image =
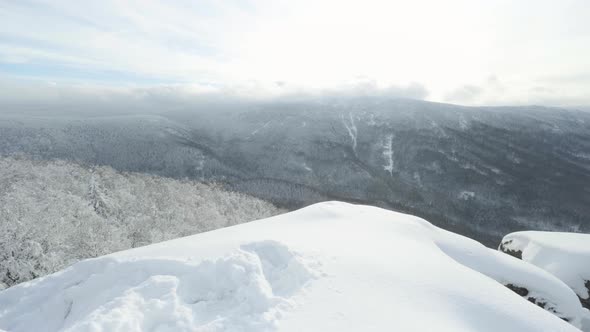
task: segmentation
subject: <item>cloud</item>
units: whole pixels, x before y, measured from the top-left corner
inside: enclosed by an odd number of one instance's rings
[[[416,83],[405,85],[379,85],[376,81],[365,79],[357,79],[338,86],[325,89],[312,89],[285,81],[275,82],[268,84],[252,80],[247,84],[231,85],[209,84],[175,84],[114,86],[109,84],[73,82],[69,83],[29,79],[5,78],[0,80],[0,112],[20,112],[24,110],[36,110],[45,114],[53,114],[72,111],[99,115],[110,114],[131,114],[139,112],[156,113],[182,109],[198,109],[209,102],[236,103],[275,100],[291,100],[304,101],[319,98],[337,98],[362,97],[426,99],[430,93],[422,84]],[[585,94],[568,93],[539,85],[515,90],[498,77],[489,77],[479,85],[462,86],[447,94],[448,102],[465,105],[539,105],[564,107],[589,110],[590,102]]]
[[[219,25],[232,21],[237,24],[247,26],[252,18],[240,9],[212,1],[202,1],[199,8],[184,8],[179,1],[175,6],[159,1],[142,2],[105,0],[100,2],[84,3],[73,1],[46,2],[42,1],[21,1],[2,4],[0,15],[0,61],[7,63],[24,63],[32,65],[45,65],[62,66],[63,72],[55,78],[69,78],[71,71],[87,70],[89,80],[96,71],[106,70],[139,76],[156,77],[165,80],[190,81],[195,79],[222,78],[231,68],[226,52],[230,52],[225,35],[232,30]]]
[[[261,91],[267,91],[266,96],[285,97],[301,96],[304,97],[349,97],[353,96],[360,97],[377,97],[400,98],[423,100],[427,98],[429,94],[428,89],[422,84],[415,82],[403,85],[399,84],[381,84],[373,79],[362,77],[358,77],[350,80],[324,88],[311,88],[304,85],[282,81],[281,84],[277,85],[278,89],[272,90],[263,88],[261,83],[255,89]],[[246,93],[239,93],[240,89],[237,88],[238,94],[249,95],[247,90]]]
[[[579,84],[581,79],[587,77],[584,75],[577,75],[574,77],[561,77],[541,78],[530,80],[520,80],[516,79],[508,80],[501,79],[493,74],[478,84],[469,84],[458,87],[449,91],[444,95],[443,100],[451,103],[473,105],[538,105],[564,107],[586,105],[590,105],[590,95],[587,93],[586,84]]]
[[[473,101],[482,94],[483,90],[481,87],[475,85],[471,85],[467,84],[469,85],[464,85],[449,92],[445,95],[444,100],[453,102],[464,103],[472,102]]]
[[[526,0],[515,2],[502,2],[449,0],[445,2],[423,0],[409,1],[266,0],[192,1],[177,0],[125,1],[23,0],[1,2],[0,7],[0,75],[16,78],[29,78],[69,85],[93,85],[118,87],[201,86],[236,95],[248,95],[253,98],[302,94],[347,94],[376,95],[444,101],[471,105],[550,102],[555,104],[590,103],[590,49],[583,47],[590,37],[584,1],[572,1],[571,6],[558,7],[549,1]],[[488,73],[497,73],[497,78],[485,78]],[[523,15],[531,16],[531,20],[522,21]]]
[[[380,86],[374,81],[361,79],[345,83],[339,86],[326,89],[313,89],[283,81],[269,84],[257,81],[250,81],[245,84],[170,84],[148,85],[129,85],[115,86],[108,84],[72,82],[68,83],[34,79],[6,78],[0,80],[0,105],[17,105],[50,106],[54,109],[58,106],[69,107],[91,105],[93,109],[102,108],[108,111],[110,107],[115,112],[131,105],[139,110],[186,107],[205,101],[220,100],[237,101],[247,99],[265,100],[278,99],[299,99],[323,97],[378,97],[424,99],[429,93],[423,85],[416,83],[403,86],[391,85]],[[3,109],[9,110],[10,106]]]
[[[507,90],[505,84],[495,75],[491,75],[478,84],[466,84],[447,92],[443,98],[447,102],[463,104],[482,104],[488,102],[492,99],[496,100],[500,103],[502,103],[502,98],[506,98],[506,94]]]
[[[393,84],[381,85],[375,80],[368,79],[360,79],[324,92],[327,93],[333,92],[335,94],[351,95],[356,96],[377,96],[397,98],[425,99],[429,93],[425,86],[419,83],[415,82],[405,85],[397,85]]]

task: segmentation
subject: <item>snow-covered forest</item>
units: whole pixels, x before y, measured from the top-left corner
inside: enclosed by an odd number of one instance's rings
[[[274,215],[283,212],[271,204],[247,195],[228,191],[215,184],[206,184],[188,180],[176,180],[146,174],[118,172],[109,167],[89,167],[65,161],[38,161],[25,158],[0,158],[0,288],[12,285],[54,272],[79,260],[223,227]]]

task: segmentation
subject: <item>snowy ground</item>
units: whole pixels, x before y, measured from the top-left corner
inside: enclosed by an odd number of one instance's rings
[[[271,331],[515,331],[577,331],[583,311],[575,293],[561,281],[544,270],[483,246],[472,240],[440,229],[419,218],[371,207],[329,202],[314,205],[292,213],[83,261],[55,274],[10,288],[0,293],[0,328],[10,331]],[[546,302],[552,313],[533,304],[507,288],[506,284],[527,288],[529,293]],[[567,318],[572,325],[557,317]]]

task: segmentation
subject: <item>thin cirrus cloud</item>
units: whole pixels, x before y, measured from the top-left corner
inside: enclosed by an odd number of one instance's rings
[[[4,83],[14,81],[17,87],[33,80],[53,83],[45,85],[52,89],[55,85],[95,85],[102,88],[153,89],[183,86],[181,90],[212,91],[258,96],[304,93],[324,93],[375,94],[468,104],[519,104],[542,103],[560,106],[590,104],[590,25],[590,4],[583,0],[469,1],[465,0],[437,1],[419,0],[415,1],[249,0],[215,1],[211,0],[125,1],[22,0],[18,1],[0,1],[0,70]]]

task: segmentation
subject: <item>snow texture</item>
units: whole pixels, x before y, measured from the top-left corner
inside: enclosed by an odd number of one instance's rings
[[[586,308],[590,308],[590,234],[555,232],[524,231],[509,234],[504,237],[500,246],[500,250],[518,257],[525,261],[541,268],[556,276],[572,289]],[[590,311],[585,310],[583,330],[590,331]]]
[[[577,297],[564,283],[542,269],[486,247],[473,240],[440,229],[420,218],[372,207],[335,202],[317,204],[291,213],[262,220],[134,249],[80,262],[60,272],[0,291],[0,329],[11,331],[369,331],[570,331],[577,331],[583,312]],[[507,283],[524,285],[553,305],[571,324],[529,302],[506,287]]]
[[[589,291],[586,287],[586,282],[590,281],[590,234],[585,234],[554,232],[525,231],[521,232],[512,233],[504,237],[502,241],[502,247],[515,251],[519,251],[522,259],[547,271],[556,276],[563,281],[575,291],[582,298],[587,300],[590,296]]]
[[[387,163],[384,167],[384,170],[389,173],[390,176],[393,176],[394,167],[394,163],[393,159],[394,155],[393,146],[393,141],[394,135],[392,134],[388,135],[385,139],[383,155],[385,158]]]
[[[342,120],[344,125],[347,130],[351,140],[352,149],[355,154],[356,154],[357,142],[358,132],[352,113],[349,113],[349,119],[350,123],[346,123],[348,122],[343,118]]]

